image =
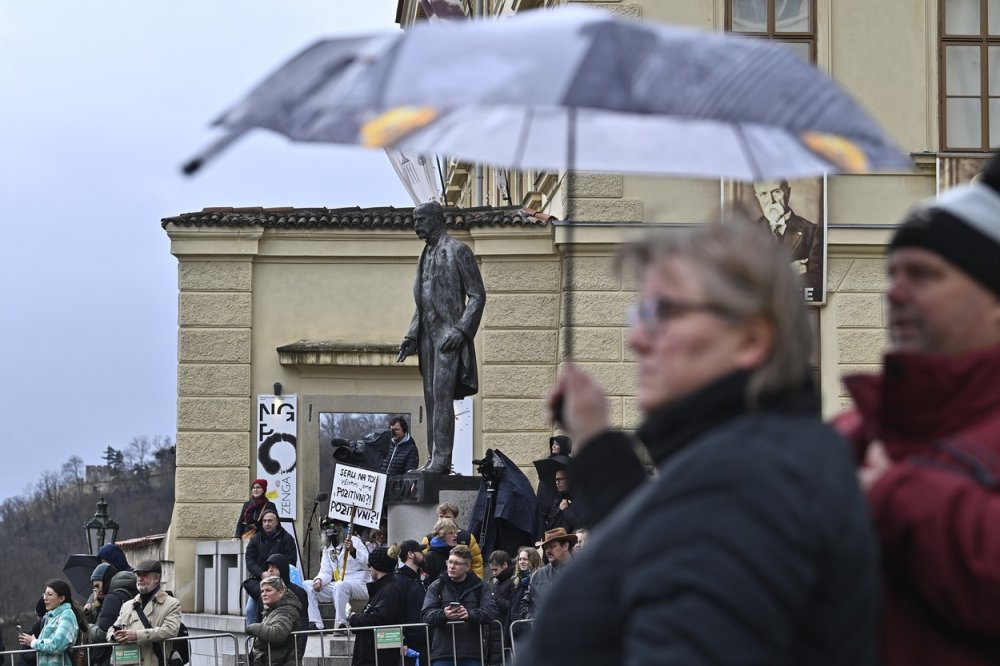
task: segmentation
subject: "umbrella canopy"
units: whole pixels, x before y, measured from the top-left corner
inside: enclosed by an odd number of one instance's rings
[[[479,545],[486,556],[496,548],[499,540],[508,552],[515,553],[518,546],[528,544],[541,533],[542,526],[534,491],[530,482],[514,461],[500,451],[495,449],[491,453],[499,459],[504,470],[504,474],[498,485],[495,510],[491,520],[489,532]],[[485,478],[470,516],[470,530],[479,540],[482,525],[486,515],[487,495]]]
[[[91,576],[94,570],[101,562],[100,558],[94,555],[84,554],[74,554],[69,556],[66,564],[63,568],[63,572],[71,585],[76,591],[85,598],[89,595],[92,589]]]
[[[549,11],[525,12],[509,19],[419,24],[403,33],[362,39],[349,46],[343,39],[324,42],[333,55],[328,67],[317,45],[277,71],[219,123],[233,132],[244,132],[248,122],[303,141],[357,142],[380,147],[391,146],[520,168],[632,171],[748,180],[805,177],[824,173],[911,168],[912,162],[859,106],[829,78],[787,47],[775,42],[638,21],[589,8],[570,7]],[[294,90],[294,112],[288,112],[288,89]],[[254,113],[234,113],[249,103]],[[540,48],[513,48],[517,44],[539,44]],[[351,53],[349,66],[343,66],[345,51]]]
[[[570,457],[563,455],[550,456],[550,457],[533,461],[533,464],[538,474],[539,481],[554,486],[555,473],[561,469],[566,469],[570,463]]]

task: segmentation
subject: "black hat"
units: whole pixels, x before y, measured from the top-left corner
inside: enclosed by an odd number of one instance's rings
[[[374,569],[383,573],[392,573],[396,567],[396,563],[395,558],[389,555],[387,546],[374,549],[369,555],[368,564]]]
[[[948,190],[937,199],[915,209],[908,214],[890,243],[890,251],[904,247],[918,247],[934,252],[959,268],[981,284],[995,293],[1000,294],[1000,156],[994,156],[985,168],[978,182]]]
[[[157,560],[148,559],[142,561],[132,569],[137,574],[148,573],[153,573],[162,574],[162,570],[161,563]]]
[[[565,435],[555,435],[549,438],[549,447],[551,448],[551,443],[558,443],[560,446],[560,455],[569,456],[572,451],[572,439]]]

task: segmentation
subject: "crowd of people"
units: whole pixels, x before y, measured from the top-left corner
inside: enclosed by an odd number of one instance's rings
[[[18,653],[16,661],[17,666],[80,666],[116,663],[122,666],[130,664],[166,665],[164,641],[178,636],[182,630],[180,602],[161,586],[162,564],[155,560],[145,560],[131,567],[123,551],[115,544],[107,544],[98,551],[100,561],[91,574],[92,593],[83,607],[74,600],[72,587],[65,580],[55,579],[48,581],[36,608],[37,622],[27,631],[17,628],[18,648],[34,651]]]
[[[382,530],[369,530],[367,539],[341,522],[324,518],[321,524],[324,542],[318,571],[312,579],[304,581],[295,566],[297,554],[294,543],[272,510],[263,510],[258,529],[247,545],[244,557],[250,578],[243,584],[253,602],[246,607],[247,633],[255,637],[254,650],[262,665],[292,663],[305,645],[296,644],[291,632],[328,629],[319,604],[332,603],[334,617],[333,628],[356,633],[353,664],[381,664],[504,664],[504,650],[511,654],[510,627],[515,626],[515,636],[523,638],[527,629],[517,621],[531,620],[559,568],[569,561],[575,547],[580,546],[580,536],[559,526],[547,532],[539,547],[523,546],[515,563],[504,550],[493,551],[485,561],[475,535],[458,525],[460,510],[454,503],[444,502],[437,506],[437,519],[431,531],[420,540],[410,539],[386,546]],[[372,632],[359,631],[369,626],[406,625],[402,647],[377,649]],[[255,479],[251,491],[264,483]],[[542,567],[543,553],[549,563]]]
[[[547,403],[568,436],[553,436],[547,450],[552,479],[537,491],[546,531],[537,546],[483,554],[474,535],[460,526],[458,506],[441,503],[433,529],[423,537],[386,545],[386,534],[373,531],[367,541],[341,524],[326,520],[321,566],[308,582],[298,572],[296,546],[266,498],[266,481],[255,480],[234,536],[247,539],[247,633],[254,637],[254,665],[290,664],[301,657],[304,642],[292,632],[325,627],[319,604],[333,601],[335,628],[356,632],[354,664],[500,664],[504,649],[517,648],[517,665],[651,663],[681,664],[984,665],[1000,661],[1000,500],[1000,164],[995,158],[978,181],[916,208],[902,221],[889,246],[886,304],[891,347],[881,374],[846,379],[855,407],[825,425],[809,368],[812,336],[799,281],[782,246],[751,224],[710,224],[649,239],[622,254],[620,267],[636,269],[641,298],[631,313],[628,343],[637,359],[636,402],[645,419],[636,434],[657,467],[652,479],[637,454],[631,436],[610,428],[606,394],[593,376],[566,362]],[[64,580],[46,584],[36,627],[18,634],[23,666],[70,666],[67,649],[85,639],[139,647],[134,663],[164,666],[162,642],[180,631],[180,605],[160,587],[161,564],[148,560],[132,569],[118,552],[101,550],[104,562],[93,571],[94,597],[80,608]],[[370,627],[402,624],[404,648],[379,646]],[[387,468],[410,467],[412,439],[399,427],[395,453]],[[109,658],[95,649],[91,664]]]

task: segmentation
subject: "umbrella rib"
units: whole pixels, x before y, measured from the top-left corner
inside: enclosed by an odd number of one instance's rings
[[[762,173],[755,159],[743,130],[743,123],[736,123],[735,128],[737,137],[743,150],[743,152],[748,162],[753,176],[752,180],[760,180],[762,177]]]
[[[528,136],[528,132],[534,113],[534,107],[528,107],[524,115],[515,153],[514,165],[520,164],[523,157],[526,146]]]

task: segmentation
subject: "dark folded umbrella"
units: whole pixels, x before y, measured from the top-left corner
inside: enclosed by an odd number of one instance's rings
[[[534,491],[528,479],[516,464],[499,450],[487,451],[496,458],[498,466],[503,468],[504,472],[497,489],[496,504],[492,518],[489,522],[489,533],[484,539],[480,539],[482,526],[486,513],[486,481],[484,480],[470,518],[470,531],[479,539],[484,558],[494,549],[502,548],[513,555],[519,546],[529,544],[541,531],[541,521]]]
[[[91,576],[94,570],[101,562],[100,558],[94,555],[86,554],[74,554],[69,556],[66,564],[63,569],[63,572],[73,588],[81,595],[85,598],[89,595],[92,589]]]
[[[537,470],[540,481],[554,486],[554,480],[556,472],[561,469],[566,469],[570,463],[570,457],[563,455],[556,455],[550,457],[533,461],[533,464]]]

